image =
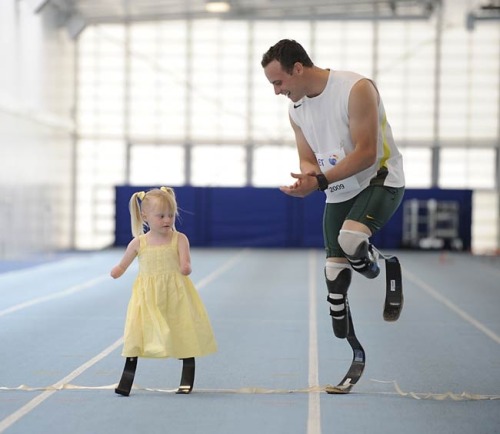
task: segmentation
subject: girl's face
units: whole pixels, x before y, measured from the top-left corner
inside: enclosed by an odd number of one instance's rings
[[[143,210],[142,214],[144,220],[148,225],[151,231],[158,234],[166,234],[173,229],[175,221],[175,216],[167,205],[162,205],[155,201]]]

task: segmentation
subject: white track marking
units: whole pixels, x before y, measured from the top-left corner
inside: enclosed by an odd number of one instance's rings
[[[249,250],[247,249],[242,249],[239,253],[235,255],[221,266],[215,270],[210,274],[204,278],[197,282],[195,286],[198,290],[207,285],[231,268],[239,261],[240,261],[242,256]]]
[[[309,288],[309,366],[308,381],[311,391],[308,396],[308,411],[307,434],[321,434],[320,403],[320,392],[318,374],[318,352],[317,329],[317,312],[316,293],[317,289],[316,274],[316,255],[314,250],[310,250],[309,255],[309,280],[308,284]]]
[[[8,428],[50,397],[57,391],[57,388],[73,380],[95,364],[104,358],[117,348],[123,343],[123,338],[120,338],[100,353],[82,365],[65,377],[54,384],[54,390],[49,390],[42,393],[30,401],[22,407],[1,421],[0,422],[0,433],[2,433]]]
[[[362,391],[363,395],[370,396],[395,396],[406,397],[418,400],[461,401],[500,400],[500,395],[491,395],[472,393],[464,391],[460,393],[450,392],[443,392],[439,393],[431,392],[407,392],[402,390],[396,380],[381,380],[371,379],[372,382],[382,384],[392,384],[395,391]],[[248,386],[237,389],[204,389],[196,388],[196,393],[215,394],[242,394],[265,395],[276,394],[286,395],[295,394],[326,393],[326,389],[332,386],[327,386],[309,387],[298,389],[270,389],[257,386]],[[55,385],[32,387],[24,385],[16,387],[0,387],[0,391],[24,391],[28,392],[39,391],[87,390],[114,390],[116,387],[116,383],[107,385],[97,386],[84,386],[67,383],[59,385],[56,389]],[[179,388],[169,389],[152,388],[135,385],[132,389],[167,394],[175,394]]]
[[[485,334],[499,345],[500,343],[500,338],[497,334],[467,313],[460,308],[450,300],[440,293],[435,289],[421,280],[409,271],[404,268],[404,278],[408,279],[418,286],[434,298],[443,304],[477,329]]]
[[[90,280],[81,284],[75,285],[62,291],[44,296],[38,297],[16,305],[10,307],[0,311],[0,317],[35,305],[56,299],[65,297],[100,283],[106,279],[110,279],[110,275],[102,275],[98,277]]]
[[[90,280],[81,284],[76,285],[59,292],[36,298],[23,302],[0,311],[0,317],[4,316],[17,311],[42,303],[56,299],[65,297],[100,283],[105,280],[110,279],[110,275],[106,274]],[[239,261],[242,255],[247,250],[242,250],[230,260],[200,281],[196,286],[199,289],[207,285],[234,265],[238,261]]]

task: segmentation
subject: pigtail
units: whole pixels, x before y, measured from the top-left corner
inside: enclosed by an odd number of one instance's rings
[[[176,218],[177,216],[178,218],[178,209],[175,192],[174,191],[171,187],[167,187],[163,186],[159,188],[161,191],[166,193],[171,196],[170,200],[169,201],[170,206]],[[176,230],[175,223],[173,225],[173,229]]]
[[[176,198],[175,193],[173,189],[170,187],[166,187],[162,186],[161,188],[160,186],[160,190],[169,194],[173,197],[174,201]]]
[[[132,233],[134,237],[138,237],[140,235],[144,234],[144,224],[141,213],[140,203],[139,201],[144,199],[145,195],[144,190],[140,192],[135,192],[131,197],[129,204],[129,209],[131,217],[131,227]]]

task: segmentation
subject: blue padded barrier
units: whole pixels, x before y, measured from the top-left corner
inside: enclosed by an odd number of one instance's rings
[[[276,188],[188,187],[174,187],[176,193],[180,215],[176,223],[177,229],[187,235],[193,247],[323,247],[322,218],[325,198],[323,193],[317,192],[304,199],[292,198],[282,193]],[[459,232],[465,250],[469,250],[471,242],[472,190],[407,189],[403,200],[414,199],[426,200],[432,198],[439,200],[454,200],[460,202]],[[130,218],[128,206],[131,195],[137,191],[148,191],[152,186],[117,186],[115,207],[115,246],[126,246],[131,239]],[[378,248],[389,249],[397,249],[402,246],[403,212],[401,206],[384,228],[373,236],[373,242]]]

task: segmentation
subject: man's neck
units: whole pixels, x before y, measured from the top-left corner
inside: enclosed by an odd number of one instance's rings
[[[308,88],[306,94],[308,98],[313,98],[321,94],[324,90],[327,84],[330,74],[330,70],[314,66],[309,69],[307,79],[308,83]]]

